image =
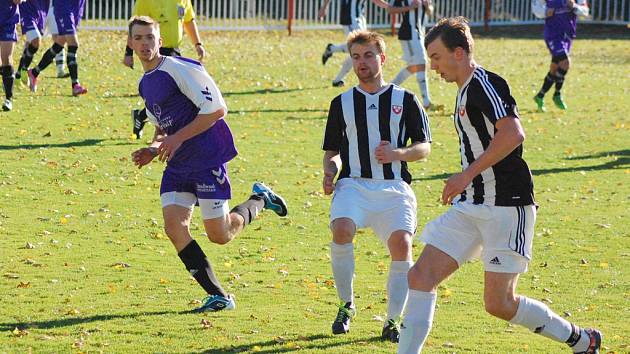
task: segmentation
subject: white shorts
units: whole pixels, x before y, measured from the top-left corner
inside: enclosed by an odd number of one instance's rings
[[[402,59],[406,62],[408,66],[417,65],[425,65],[427,60],[426,59],[425,50],[421,39],[417,40],[400,40],[401,46],[403,51],[403,55]]]
[[[37,28],[36,28],[26,32],[26,39],[29,43],[36,39],[42,38],[42,35]]]
[[[51,5],[47,14],[46,23],[47,30],[53,35],[57,35],[59,33],[56,20],[54,13],[54,7]]]
[[[336,218],[350,218],[356,225],[358,229],[368,227],[372,229],[382,242],[386,245],[390,236],[394,231],[403,230],[413,235],[417,227],[417,204],[414,192],[406,182],[395,180],[377,180],[358,178],[344,178],[337,181],[331,205],[330,216],[331,225]]]
[[[439,249],[455,259],[460,266],[468,260],[480,257],[486,271],[502,273],[526,273],[532,253],[532,245],[536,215],[535,205],[509,207],[478,205],[462,202],[454,205],[445,213],[428,223],[420,236],[420,240]]]
[[[230,212],[228,200],[214,199],[198,199],[194,194],[185,192],[168,192],[161,194],[162,208],[171,205],[177,205],[193,210],[195,205],[198,204],[200,209],[203,220],[212,219],[222,217]]]

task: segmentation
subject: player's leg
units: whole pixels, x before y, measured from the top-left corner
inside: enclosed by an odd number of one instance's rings
[[[70,72],[66,73],[64,67],[64,63],[66,60],[65,45],[61,50],[54,58],[57,74],[57,78],[65,78],[70,76]],[[65,44],[64,36],[61,36],[53,34],[53,41]]]
[[[335,87],[341,87],[345,85],[345,84],[344,80],[347,75],[352,69],[352,58],[348,55],[342,64],[340,70],[335,78],[332,82],[332,86]]]
[[[330,226],[333,235],[333,239],[330,245],[331,251],[331,261],[332,269],[338,296],[341,303],[336,317],[332,325],[332,330],[333,334],[343,334],[349,332],[351,318],[355,316],[356,312],[356,308],[354,304],[353,283],[355,268],[354,251],[353,240],[357,227],[352,219],[343,217],[333,219]]]
[[[72,84],[72,95],[75,96],[86,94],[88,91],[86,88],[82,87],[79,81],[78,74],[78,69],[77,52],[79,47],[79,43],[78,38],[76,31],[74,33],[65,35],[65,40],[67,44],[68,49],[67,56],[67,66],[69,71]]]
[[[14,70],[12,64],[12,55],[16,39],[17,41],[17,36],[15,34],[13,39],[5,37],[0,41],[0,69],[5,95],[5,99],[2,105],[3,111],[8,111],[12,110],[12,104],[14,80]]]
[[[409,291],[398,350],[398,354],[416,354],[420,352],[432,326],[437,294],[437,288],[440,283],[457,270],[461,264],[478,255],[481,247],[481,238],[474,224],[473,211],[475,206],[464,203],[458,203],[450,208],[447,212],[427,224],[422,232],[420,239],[426,244],[418,260],[410,270],[408,275]]]
[[[381,338],[398,344],[400,334],[400,326],[402,314],[407,299],[409,287],[407,278],[409,270],[413,264],[412,257],[412,233],[406,230],[398,230],[393,232],[387,241],[387,245],[391,259],[387,281],[387,294],[388,298],[387,305],[387,315],[384,327],[381,333]]]
[[[165,232],[175,247],[181,260],[186,268],[208,295],[205,302],[197,311],[214,311],[226,308],[233,308],[233,306],[229,306],[230,300],[227,294],[218,281],[208,260],[205,254],[196,241],[191,237],[189,228],[195,197],[192,193],[184,193],[170,192],[162,195],[163,206],[163,212],[165,227]],[[211,307],[207,299],[217,297],[229,300],[221,308]],[[185,203],[187,206],[180,205]],[[170,202],[175,204],[168,204]]]
[[[403,59],[407,64],[407,66],[400,70],[396,76],[391,82],[392,83],[400,86],[407,78],[414,74],[414,72],[410,71],[410,67],[409,62],[411,59],[411,54],[410,41],[406,40],[400,40],[401,47],[403,52]]]
[[[556,106],[564,111],[568,108],[562,97],[561,92],[564,83],[565,77],[568,72],[570,66],[570,62],[569,53],[571,45],[571,41],[566,39],[563,43],[564,52],[560,55],[555,58],[557,62],[557,66],[555,82],[555,91],[553,95],[553,100]]]
[[[28,70],[29,87],[33,93],[37,90],[38,82],[38,77],[41,72],[50,65],[55,57],[63,48],[63,42],[58,40],[54,42],[52,46],[45,52],[40,61],[34,68]]]

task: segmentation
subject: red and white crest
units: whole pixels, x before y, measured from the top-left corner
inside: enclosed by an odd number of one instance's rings
[[[465,105],[460,105],[462,106],[459,106],[458,112],[461,118],[462,117],[464,116],[466,112]]]
[[[397,115],[401,113],[403,108],[402,106],[398,105],[392,105],[392,111]]]

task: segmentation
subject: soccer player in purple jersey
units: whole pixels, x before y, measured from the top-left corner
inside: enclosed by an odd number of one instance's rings
[[[570,65],[570,60],[569,55],[573,40],[576,36],[577,15],[581,15],[585,16],[588,15],[588,6],[585,0],[546,0],[546,14],[544,30],[544,39],[551,55],[551,60],[550,69],[544,80],[543,84],[539,92],[534,98],[539,111],[545,112],[544,97],[546,93],[555,82],[555,91],[553,95],[553,102],[559,109],[566,110],[567,106],[562,97],[561,90]]]
[[[12,55],[15,44],[17,40],[16,26],[19,20],[19,4],[24,0],[5,0],[0,3],[0,71],[2,76],[2,80],[5,93],[5,100],[1,108],[5,111],[12,111],[12,103],[14,80],[14,72],[12,64]]]
[[[26,0],[19,5],[20,19],[22,34],[26,36],[26,41],[24,50],[22,55],[15,75],[18,80],[24,76],[25,80],[27,76],[26,72],[33,59],[34,54],[39,50],[40,40],[43,37],[47,14],[49,6],[49,0]]]
[[[408,273],[409,293],[397,354],[416,354],[420,352],[432,326],[438,286],[468,260],[478,257],[482,261],[484,269],[483,299],[486,311],[495,317],[526,328],[536,333],[560,343],[566,343],[575,354],[599,354],[602,336],[599,330],[581,328],[555,313],[544,303],[516,293],[519,275],[527,271],[531,257],[536,213],[531,172],[522,156],[525,134],[521,125],[516,103],[505,80],[477,64],[473,57],[474,41],[466,19],[462,17],[441,19],[426,35],[425,46],[433,68],[445,81],[456,83],[458,89],[453,121],[459,137],[462,171],[453,175],[445,181],[441,199],[443,204],[451,204],[450,209],[426,225],[420,238],[426,244],[418,260]]]
[[[288,214],[285,201],[262,183],[255,183],[249,199],[230,210],[228,204],[232,194],[226,164],[237,155],[231,132],[224,118],[227,113],[227,108],[219,89],[200,63],[186,58],[160,55],[161,41],[158,23],[148,16],[132,17],[129,26],[128,45],[139,58],[145,72],[139,84],[139,92],[145,103],[149,120],[159,128],[151,145],[133,152],[133,161],[139,167],[146,165],[156,157],[168,163],[163,174],[160,192],[166,233],[175,247],[182,262],[208,295],[198,312],[234,309],[234,300],[220,285],[205,254],[190,234],[189,227],[195,203],[199,205],[203,219],[205,230],[210,241],[219,244],[227,244],[250,223],[263,208],[271,209],[280,216]]]
[[[81,86],[78,77],[77,53],[79,45],[78,37],[76,31],[83,13],[85,4],[85,0],[66,0],[55,2],[54,13],[59,35],[55,40],[53,46],[46,51],[39,63],[35,68],[28,70],[29,86],[34,93],[37,89],[39,73],[51,64],[57,54],[63,50],[64,44],[68,45],[67,60],[67,66],[69,71],[72,84],[72,95],[77,96],[82,95],[87,93],[87,89]]]

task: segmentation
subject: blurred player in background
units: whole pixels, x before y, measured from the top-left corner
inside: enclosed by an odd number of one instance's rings
[[[24,0],[5,0],[0,6],[0,23],[1,27],[0,38],[0,69],[5,95],[5,99],[2,105],[2,110],[7,111],[12,110],[12,104],[14,80],[14,70],[12,64],[12,54],[17,38],[16,26],[19,21],[19,4]]]

